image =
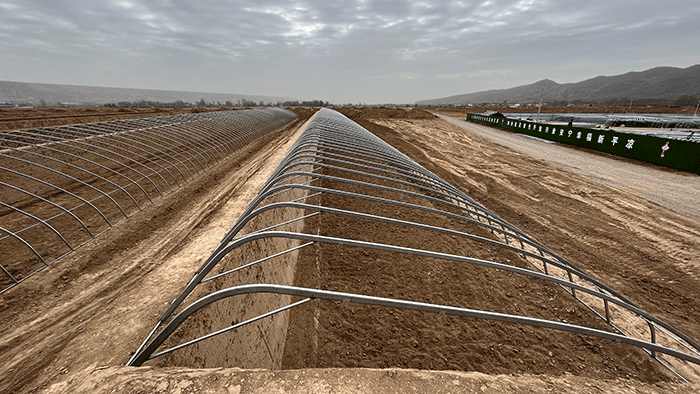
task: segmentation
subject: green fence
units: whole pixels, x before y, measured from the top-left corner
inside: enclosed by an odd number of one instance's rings
[[[469,114],[466,120],[544,139],[616,155],[678,170],[700,174],[700,143],[695,142],[623,133],[608,129],[596,129],[547,124],[507,118],[500,114],[493,115]]]

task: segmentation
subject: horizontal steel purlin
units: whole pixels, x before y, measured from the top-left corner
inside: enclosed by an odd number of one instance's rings
[[[682,379],[673,369],[657,356],[664,354],[700,365],[700,347],[689,337],[673,327],[648,313],[514,226],[357,124],[335,111],[322,109],[314,118],[234,225],[180,293],[160,317],[155,327],[130,360],[128,365],[140,365],[151,357],[183,321],[202,306],[233,295],[264,292],[323,299],[342,300],[472,317],[523,324],[610,339],[638,346],[651,354]],[[465,307],[419,303],[403,300],[285,286],[286,284],[252,283],[227,289],[184,303],[198,286],[237,273],[254,263],[245,264],[239,267],[222,267],[225,272],[207,277],[229,254],[237,254],[240,247],[251,242],[267,242],[274,246],[274,239],[286,239],[317,244],[326,243],[470,264],[504,271],[557,284],[600,317],[604,304],[607,321],[614,332],[601,331],[589,327],[524,316],[499,314]],[[367,222],[379,222],[453,236],[514,252],[531,265],[531,269],[462,255],[449,254],[417,248],[277,229],[295,221],[305,219],[304,212],[357,218]],[[384,204],[425,212],[480,228],[489,236],[444,228],[407,219],[402,220],[323,205],[325,195],[338,195],[371,203]],[[613,324],[608,308],[609,303],[628,311],[649,326],[651,342],[634,336],[628,328]],[[300,212],[298,217],[261,229],[251,228],[252,218],[274,211],[283,212]],[[288,249],[269,256],[250,256],[255,264],[287,264],[286,260],[271,263],[272,257],[285,256]],[[314,193],[302,198],[296,196],[287,201],[275,201],[291,191]],[[673,348],[658,344],[662,332],[666,339],[676,344]],[[597,304],[592,305],[576,296],[576,291],[592,298]],[[189,345],[185,343],[156,354],[160,355]],[[216,287],[201,288],[197,294],[205,294]],[[218,335],[218,331],[199,338],[193,342]],[[386,194],[381,197],[371,194],[372,189]],[[343,188],[351,185],[357,189],[352,191]],[[303,202],[312,198],[318,203]],[[542,270],[535,262],[545,266]]]

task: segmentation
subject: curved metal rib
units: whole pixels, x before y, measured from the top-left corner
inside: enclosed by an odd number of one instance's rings
[[[234,295],[263,292],[323,299],[342,300],[510,322],[605,338],[638,346],[673,371],[670,360],[660,358],[661,354],[700,365],[700,347],[692,338],[647,312],[523,232],[358,125],[336,112],[322,108],[235,224],[181,292],[161,316],[153,330],[127,365],[140,365],[155,355],[161,355],[229,330],[224,329],[163,351],[155,353],[180,324],[203,306]],[[610,332],[581,325],[570,324],[529,316],[508,315],[468,308],[464,305],[450,306],[304,288],[290,287],[288,283],[249,283],[218,291],[225,282],[215,283],[264,262],[270,270],[293,263],[287,252],[303,247],[326,243],[358,249],[372,249],[399,255],[408,255],[485,267],[556,284],[609,324]],[[415,247],[278,229],[312,217],[350,217],[360,219],[369,226],[378,223],[456,237],[515,253],[525,261],[525,266],[475,258],[466,250],[459,255]],[[368,204],[380,204],[413,210],[478,228],[474,233],[423,223],[416,219],[402,219],[324,205],[324,200],[332,196],[356,199]],[[263,242],[273,248],[280,239],[292,240],[300,245],[266,256],[251,256],[247,259],[240,252],[246,244]],[[648,333],[640,333],[622,319],[618,322],[610,311],[610,304],[649,326]],[[283,213],[299,213],[296,218],[260,229],[255,227],[258,218],[281,217]],[[228,266],[231,257],[254,261],[233,267]],[[194,294],[204,294],[201,298],[187,301]],[[265,248],[247,248],[246,256],[252,251]],[[345,190],[349,186],[362,191]],[[652,340],[643,339],[648,334]]]
[[[0,133],[0,170],[5,170],[0,185],[0,226],[6,234],[0,235],[0,253],[9,257],[0,262],[0,294],[15,286],[38,271],[32,268],[38,257],[44,268],[90,240],[220,163],[249,144],[297,119],[295,113],[278,108],[215,112],[25,130]],[[54,236],[71,251],[61,254],[56,243],[40,240]],[[31,255],[16,249],[16,239],[26,246]],[[80,233],[86,231],[90,239]]]
[[[226,298],[245,294],[258,293],[268,293],[337,301],[357,303],[435,313],[443,315],[452,315],[527,325],[558,330],[591,336],[629,344],[672,356],[687,361],[698,364],[700,359],[691,355],[650,342],[633,338],[628,336],[566,323],[532,318],[517,315],[497,313],[479,310],[426,303],[340,292],[279,285],[259,284],[252,284],[233,287],[221,290],[201,298],[189,305],[177,315],[138,353],[129,361],[128,366],[140,366],[151,358],[150,355],[161,346],[170,335],[188,318],[197,311],[206,306]],[[170,349],[161,352],[158,356],[168,353]],[[221,334],[228,330],[221,330]],[[193,339],[190,343],[198,341]]]

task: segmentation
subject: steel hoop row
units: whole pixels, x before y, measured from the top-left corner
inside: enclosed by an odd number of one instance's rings
[[[42,269],[151,204],[211,169],[249,144],[299,118],[292,112],[278,107],[235,111],[224,111],[97,123],[12,131],[0,134],[0,169],[13,176],[12,180],[3,178],[2,187],[15,193],[11,199],[4,191],[0,204],[4,211],[0,219],[0,226],[5,234],[0,237],[0,250],[13,248],[17,240],[42,262]],[[71,250],[67,253],[47,255],[45,246],[40,247],[21,234],[38,226],[44,226]],[[9,283],[0,285],[0,295],[34,274],[11,260],[0,263],[0,274],[9,278]],[[89,234],[89,240],[78,240],[70,227],[54,227],[48,222],[67,217]],[[87,225],[90,216],[100,217],[106,225],[106,230],[95,232]],[[57,209],[59,213],[49,217],[34,208],[38,202]],[[35,223],[24,225],[7,215],[21,215]],[[106,212],[121,212],[121,221]],[[93,215],[86,211],[76,211],[83,206],[89,207]],[[22,201],[23,208],[15,206],[15,200]]]
[[[163,313],[130,362],[148,360],[159,345],[152,347],[154,338],[162,338],[163,330],[158,331],[162,326],[166,327],[180,317],[172,317],[175,310],[185,311],[200,300],[184,306],[184,301],[200,284],[239,270],[247,265],[207,278],[209,274],[228,253],[235,253],[239,247],[247,242],[272,238],[284,238],[315,243],[325,242],[470,263],[508,271],[558,284],[599,317],[604,318],[617,333],[604,333],[610,337],[597,335],[589,327],[577,326],[576,331],[552,321],[536,325],[618,340],[638,346],[655,357],[657,352],[695,363],[700,363],[700,346],[679,330],[646,312],[612,289],[602,283],[523,232],[436,175],[421,166],[365,129],[335,111],[322,109],[311,121],[301,137],[297,140],[235,224],[197,271],[181,292]],[[266,228],[239,235],[253,218],[268,210],[314,211],[318,214],[344,215],[455,235],[515,252],[535,268],[527,269],[472,258],[382,244],[365,243],[350,239],[332,239],[319,235],[268,230],[312,216],[301,216]],[[322,201],[322,195],[334,194],[422,210],[480,226],[492,234],[494,239],[422,224],[327,207],[300,203],[307,196],[284,202],[266,201],[272,196],[279,196],[293,190],[313,192]],[[608,314],[608,302],[628,311],[649,325],[652,338],[651,342],[636,338],[612,323]],[[372,188],[431,202],[425,206],[311,184],[330,181],[356,185],[368,190]],[[659,328],[673,341],[690,352],[686,353],[662,346],[657,342],[655,328]],[[602,316],[595,308],[576,296],[577,291],[604,302],[606,316]],[[569,275],[568,279],[555,276],[547,271],[547,265]],[[532,318],[518,315],[515,320],[523,324],[531,324]],[[534,264],[532,259],[544,264],[544,271]],[[323,173],[323,169],[336,171],[333,176]],[[679,376],[670,366],[658,359],[661,363]],[[269,259],[265,257],[249,265]],[[281,286],[261,283],[260,286]],[[313,289],[300,289],[302,293]],[[360,298],[369,296],[355,294]],[[390,300],[400,303],[405,300]],[[362,181],[351,177],[362,177]],[[387,186],[388,182],[397,186]]]

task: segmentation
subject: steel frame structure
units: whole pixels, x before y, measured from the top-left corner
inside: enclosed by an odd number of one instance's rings
[[[688,362],[700,365],[700,348],[694,340],[668,324],[646,312],[624,297],[495,214],[368,131],[334,110],[321,109],[237,222],[163,314],[127,365],[139,366],[147,361],[313,300],[329,300],[367,304],[462,316],[541,327],[602,338],[639,347],[683,379],[670,364]],[[250,283],[221,289],[205,285],[274,259],[278,265],[289,264],[288,253],[316,244],[332,244],[456,262],[495,269],[556,284],[607,323],[610,331],[562,322],[512,314],[497,313],[460,306],[452,306],[270,283]],[[522,266],[481,259],[464,254],[446,254],[426,249],[363,241],[355,239],[283,230],[291,223],[309,218],[316,215],[334,215],[361,218],[370,223],[379,222],[462,238],[516,253],[527,263]],[[163,349],[164,342],[190,317],[204,307],[228,298],[261,293],[303,297],[298,301],[282,305],[278,308],[194,339]],[[478,226],[486,236],[421,223],[416,220],[406,220],[323,206],[323,196],[330,194],[360,199],[368,204],[379,203],[440,215],[447,221],[456,220]],[[228,256],[238,253],[244,245],[280,239],[295,240],[298,245],[275,253],[249,257],[250,262],[236,267],[219,267]],[[268,212],[284,210],[307,213],[262,229],[249,227],[252,220]],[[359,185],[369,190],[389,191],[398,196],[411,196],[413,203],[323,186],[326,179],[341,184]],[[646,333],[626,324],[629,315],[648,328]],[[294,198],[291,191],[303,191],[306,196]],[[319,200],[318,204],[305,203],[312,199]],[[625,313],[626,319],[615,319]],[[325,174],[330,168],[335,175]],[[361,176],[363,181],[351,178]]]
[[[193,180],[252,143],[298,118],[293,112],[279,108],[211,112],[11,131],[0,133],[0,255],[0,295],[161,198]]]

